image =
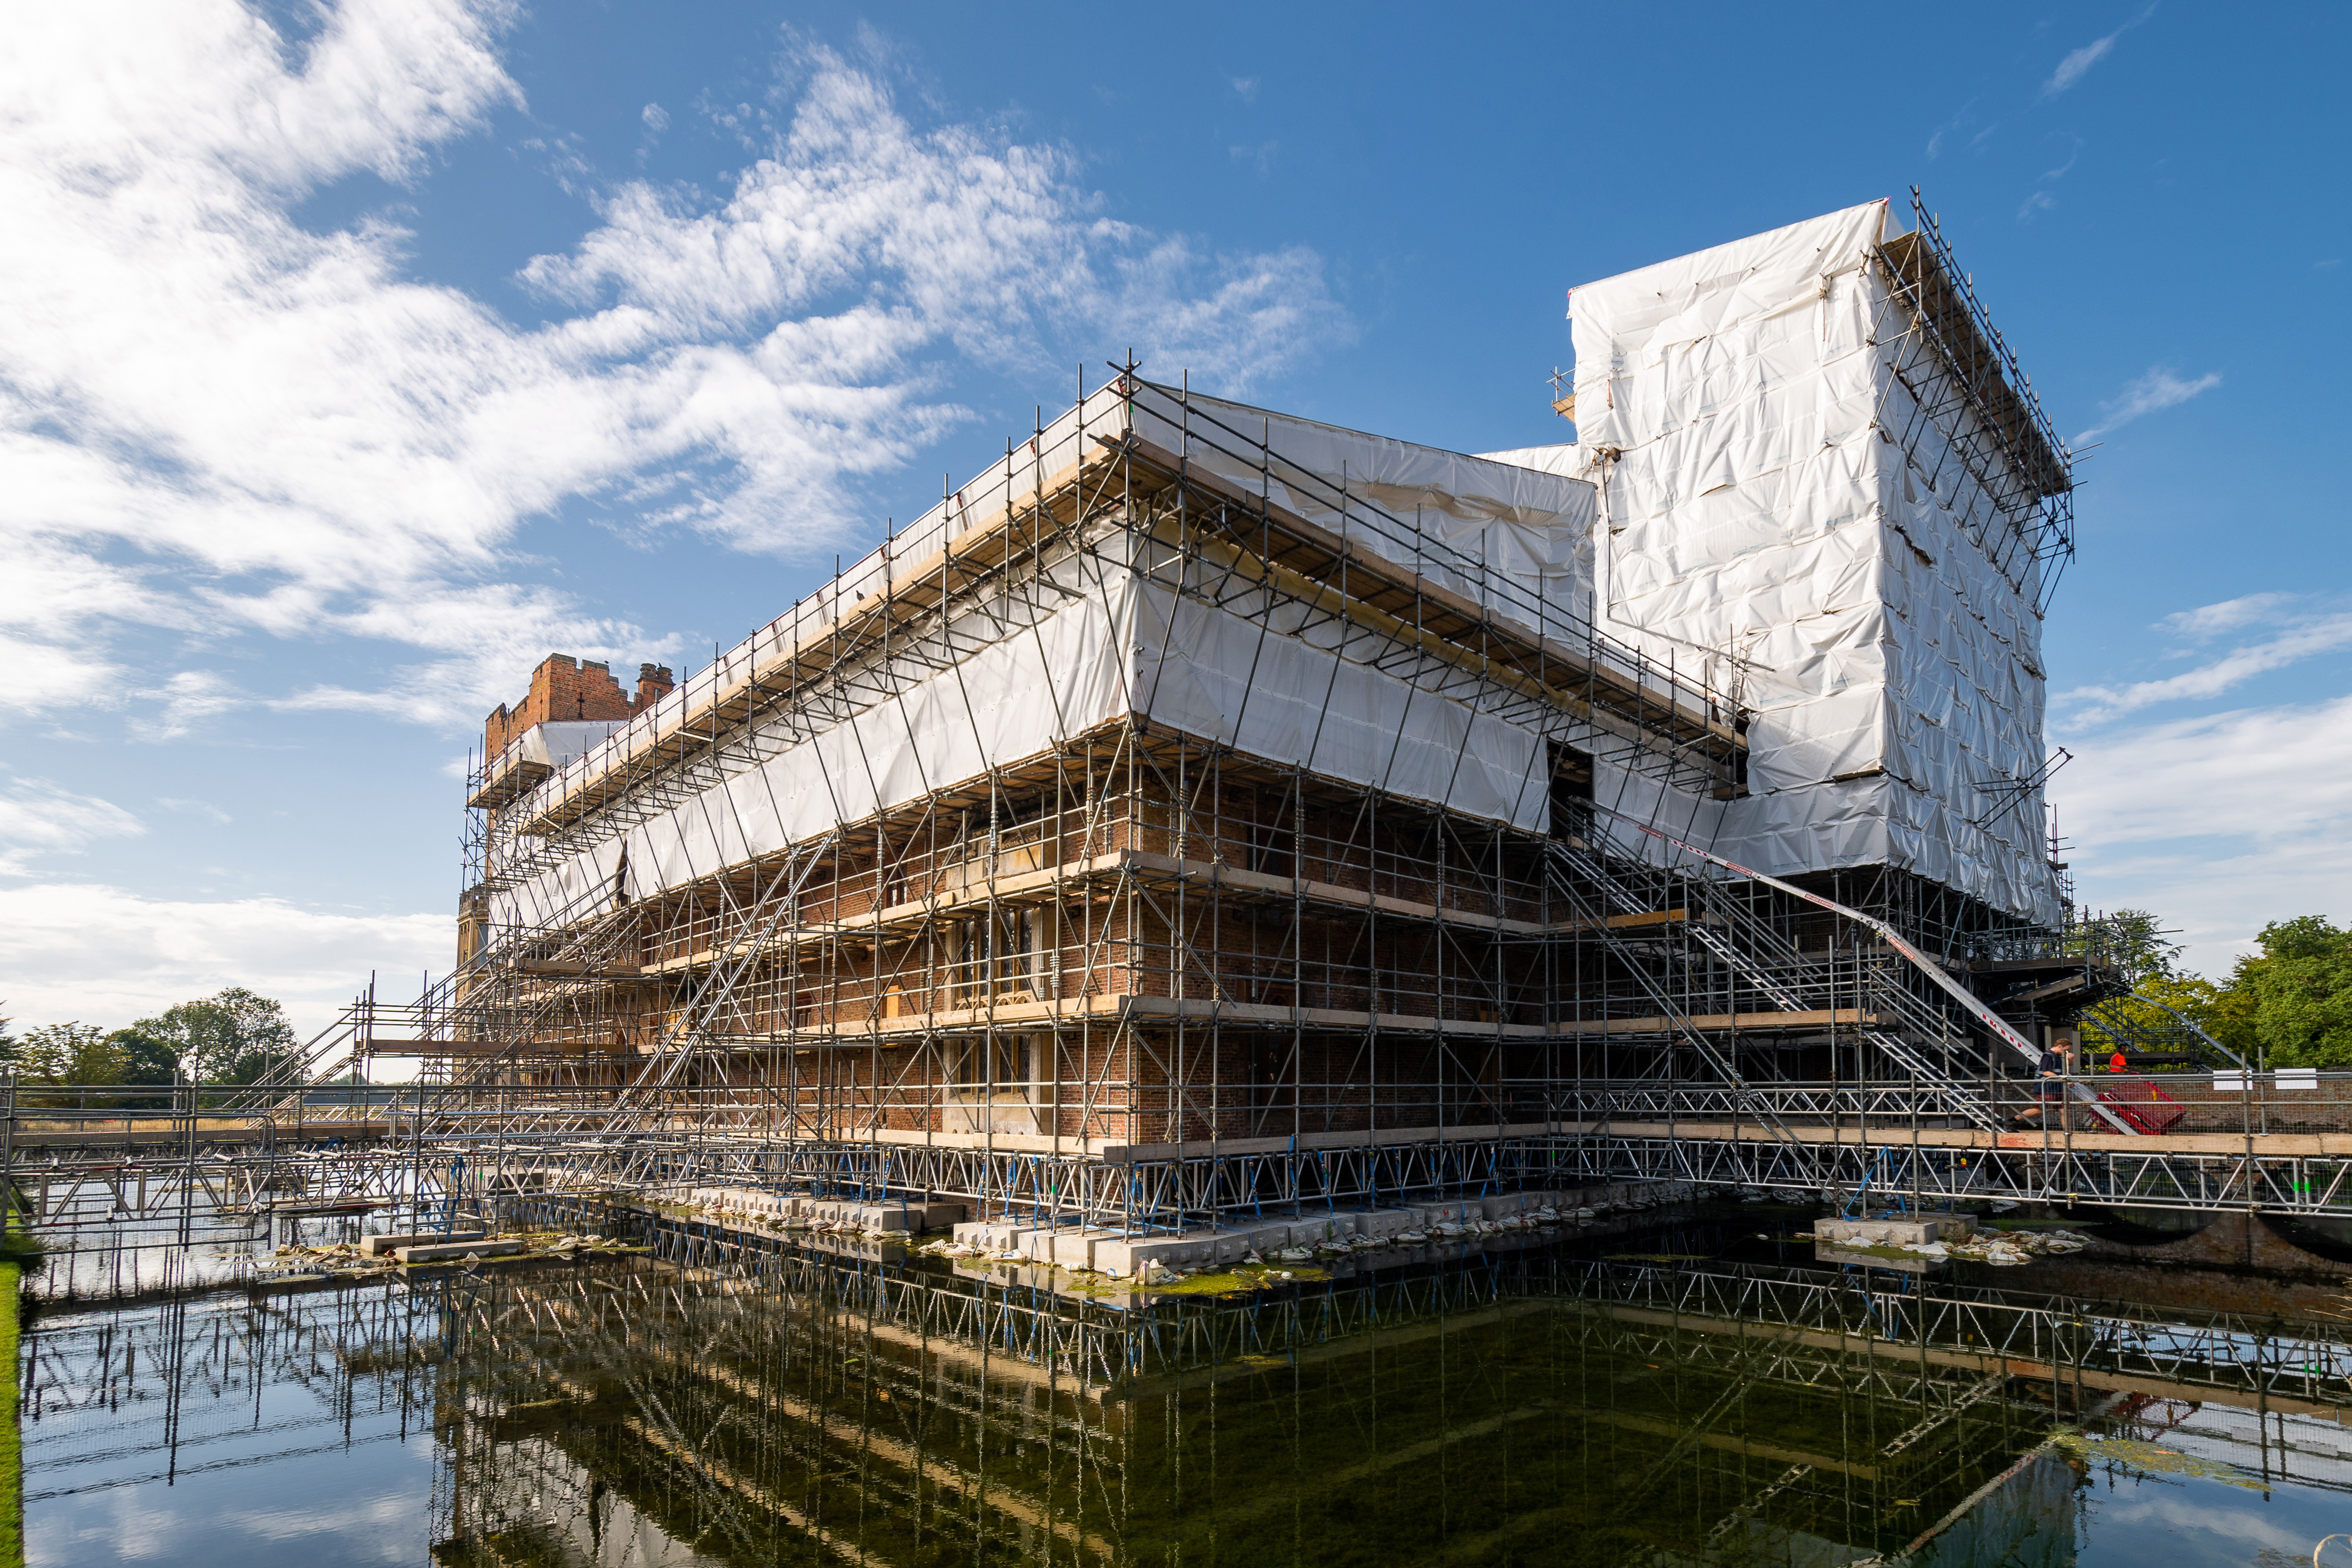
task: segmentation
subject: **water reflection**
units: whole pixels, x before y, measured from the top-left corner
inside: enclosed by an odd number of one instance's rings
[[[882,1249],[723,1250],[709,1232],[667,1228],[661,1256],[231,1295],[49,1315],[26,1341],[26,1499],[32,1561],[625,1565],[717,1563],[1852,1564],[2248,1561],[2273,1534],[2307,1555],[2350,1481],[2331,1416],[2352,1394],[2352,1361],[2327,1325],[2091,1306],[2073,1298],[1816,1264],[1751,1245],[1749,1218],[1658,1227],[1636,1237],[1471,1252],[1229,1299],[1091,1299],[1023,1269],[962,1269]],[[2253,1510],[2261,1531],[2216,1525]]]

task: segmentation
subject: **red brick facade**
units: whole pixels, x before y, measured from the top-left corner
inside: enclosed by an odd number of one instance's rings
[[[511,709],[503,704],[486,718],[485,756],[496,757],[519,736],[544,722],[581,720],[626,720],[673,689],[672,670],[649,663],[641,664],[634,701],[603,662],[582,663],[561,653],[549,655],[532,673],[528,696]]]

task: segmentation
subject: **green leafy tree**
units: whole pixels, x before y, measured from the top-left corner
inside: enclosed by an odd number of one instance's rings
[[[113,1031],[107,1039],[120,1054],[121,1085],[152,1086],[155,1092],[121,1096],[121,1103],[147,1107],[160,1107],[172,1103],[171,1087],[179,1082],[181,1063],[175,1042],[156,1034],[139,1025]]]
[[[35,1029],[23,1038],[16,1058],[21,1073],[51,1086],[99,1086],[121,1083],[124,1066],[121,1051],[106,1032],[97,1026],[74,1021]]]
[[[234,986],[211,998],[177,1004],[155,1018],[142,1019],[119,1032],[127,1059],[146,1064],[145,1071],[162,1071],[161,1078],[143,1078],[134,1081],[171,1082],[171,1070],[159,1065],[166,1061],[206,1082],[240,1084],[253,1082],[292,1055],[297,1040],[278,1002]]]
[[[2178,1023],[2165,1009],[2172,1009],[2221,1040],[2212,1022],[2220,1009],[2221,989],[2201,977],[2179,970],[2180,945],[2170,940],[2168,930],[2155,912],[2124,908],[2083,929],[2080,949],[2100,965],[2116,969],[2131,987],[2133,995],[2106,1001],[2079,1019],[2087,1061],[2101,1064],[2117,1051],[2133,1058],[2147,1041],[2168,1042],[2180,1033]]]
[[[2135,990],[2142,989],[2146,981],[2177,977],[2181,946],[2169,939],[2169,932],[2154,912],[2136,909],[2116,910],[2089,928],[2085,938],[2096,961],[2118,969]]]
[[[2352,1068],[2352,929],[2337,927],[2322,915],[2305,915],[2266,925],[2256,938],[2262,952],[2239,960],[2231,978],[2223,1025],[2258,1041],[2271,1065]]]

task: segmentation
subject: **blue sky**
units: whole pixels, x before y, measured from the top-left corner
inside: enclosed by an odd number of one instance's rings
[[[60,6],[18,20],[1,121],[0,509],[13,567],[0,580],[0,993],[20,1023],[128,1018],[234,980],[286,997],[313,1024],[378,967],[395,990],[449,960],[466,747],[545,652],[696,666],[931,497],[1131,346],[1158,372],[1325,419],[1471,451],[1564,439],[1546,378],[1570,357],[1563,294],[1573,284],[1919,184],[2062,431],[2086,434],[2080,546],[2049,619],[2056,802],[2085,900],[2156,906],[2218,971],[2267,918],[2352,911],[2352,575],[2343,488],[2347,13],[2335,7],[1988,6],[1960,14],[1744,7],[1077,7],[487,5],[415,0],[253,8]]]

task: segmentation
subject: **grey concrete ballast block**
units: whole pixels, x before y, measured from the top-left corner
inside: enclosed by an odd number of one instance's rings
[[[488,1240],[477,1239],[473,1240],[403,1247],[394,1250],[395,1259],[404,1265],[462,1260],[470,1256],[487,1258],[520,1254],[528,1250],[528,1244],[520,1240]]]
[[[481,1240],[486,1233],[478,1230],[457,1230],[449,1232],[426,1232],[367,1236],[360,1241],[360,1249],[364,1256],[383,1256],[406,1247],[448,1242],[452,1243]]]
[[[1940,1239],[1956,1239],[1968,1235],[1974,1229],[1974,1218],[1963,1215],[1924,1213],[1910,1217],[1865,1219],[1822,1218],[1813,1224],[1817,1241],[1834,1243],[1843,1242],[1867,1245],[1921,1245]]]

